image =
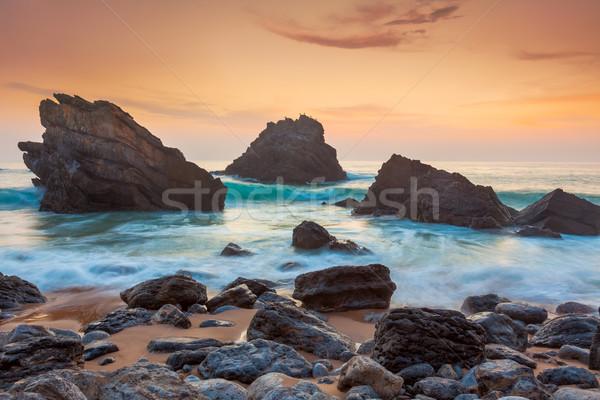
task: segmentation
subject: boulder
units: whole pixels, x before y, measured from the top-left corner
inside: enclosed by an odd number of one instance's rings
[[[493,344],[499,344],[504,345],[521,352],[526,350],[528,342],[528,335],[523,325],[513,321],[509,316],[490,312],[481,312],[469,316],[468,319],[481,325],[486,330],[486,343]]]
[[[295,277],[295,287],[292,297],[301,301],[307,308],[321,312],[328,312],[375,308],[382,309],[389,307],[391,296],[397,287],[390,277],[390,271],[386,266],[379,264],[372,264],[364,266],[337,266],[318,271],[305,273]]]
[[[222,251],[220,254],[222,256],[229,256],[227,257],[236,256],[248,256],[256,254],[252,251],[248,249],[243,248],[238,245],[234,243],[229,243]]]
[[[336,150],[332,147],[325,143],[323,126],[317,121],[305,115],[301,115],[297,120],[286,118],[275,123],[269,122],[266,129],[261,132],[257,139],[252,142],[246,152],[226,167],[224,173],[228,175],[235,175],[246,178],[251,178],[261,181],[275,182],[279,177],[285,183],[305,184],[315,181],[337,181],[347,179],[346,175],[336,158]]]
[[[226,285],[223,290],[224,291],[234,288],[243,284],[245,284],[248,288],[254,295],[258,297],[267,292],[276,293],[276,291],[271,287],[276,283],[271,281],[260,279],[250,279],[239,277],[227,285]]]
[[[520,229],[516,233],[517,235],[523,237],[537,237],[548,238],[561,239],[562,237],[560,234],[549,229],[542,228],[529,225],[526,225]]]
[[[247,285],[243,284],[233,288],[225,290],[209,300],[206,304],[208,311],[211,312],[225,305],[229,305],[241,308],[251,309],[257,298],[250,290]]]
[[[86,345],[83,352],[83,361],[90,361],[107,354],[119,351],[119,349],[117,345],[109,341],[97,340]]]
[[[435,370],[430,364],[426,363],[422,363],[418,364],[415,364],[402,369],[396,374],[404,379],[406,385],[412,386],[417,382],[421,380],[426,378],[435,376]]]
[[[538,379],[543,383],[548,384],[553,384],[558,386],[567,385],[575,385],[580,388],[584,389],[600,387],[596,377],[593,373],[583,368],[572,366],[565,366],[557,368],[550,368],[543,371],[538,375]]]
[[[375,340],[375,347],[373,351],[373,359],[389,370],[395,373],[411,365],[422,363],[429,363],[433,368],[438,368],[447,363],[465,368],[473,367],[484,359],[485,331],[479,324],[470,321],[461,313],[456,311],[422,308],[403,307],[390,310],[376,325]]]
[[[439,400],[452,400],[462,394],[468,394],[469,392],[467,388],[461,383],[454,380],[437,377],[429,377],[417,382],[414,386],[414,392],[417,394],[421,394]]]
[[[554,400],[600,400],[600,391],[579,389],[580,388],[564,387],[566,388],[561,388],[554,393]]]
[[[70,335],[63,335],[58,331],[53,331],[42,326],[34,325],[19,325],[9,332],[3,340],[0,349],[0,389],[4,389],[14,382],[29,376],[38,375],[56,369],[75,368],[83,355],[83,346],[80,340],[74,338]]]
[[[390,372],[370,358],[361,356],[356,356],[343,365],[337,386],[340,391],[346,391],[355,386],[369,385],[382,400],[392,400],[398,395],[403,393],[403,388],[404,379]]]
[[[217,339],[207,338],[172,337],[162,337],[160,338],[154,339],[149,342],[147,348],[152,353],[170,353],[185,350],[189,350],[193,351],[209,347],[220,347],[224,344]]]
[[[600,320],[594,316],[582,314],[565,314],[549,320],[545,322],[532,338],[530,342],[535,346],[558,348],[566,344],[568,344],[584,348],[590,348],[592,342],[592,338]]]
[[[515,222],[521,225],[530,225],[541,228],[564,234],[577,235],[586,235],[588,236],[600,234],[600,206],[593,204],[586,200],[569,193],[564,192],[562,189],[557,189],[547,194],[539,200],[520,211]]]
[[[456,368],[449,364],[445,364],[440,367],[436,373],[436,376],[440,378],[448,379],[453,380],[459,380],[460,378],[458,372],[457,374],[457,370],[460,371],[460,368]],[[461,373],[462,375],[462,370]]]
[[[370,356],[375,346],[375,342],[373,339],[369,339],[361,344],[357,351],[357,354],[362,355],[366,355]]]
[[[67,400],[87,400],[87,398],[76,385],[51,372],[50,372],[23,380],[12,386],[9,392],[11,399],[36,400],[54,399]]]
[[[461,306],[461,311],[467,315],[473,314],[481,312],[493,312],[495,308],[499,303],[504,302],[510,302],[508,298],[500,297],[495,294],[488,294],[484,295],[469,296],[466,298]]]
[[[512,360],[493,360],[481,364],[474,367],[463,377],[462,382],[467,387],[477,385],[481,395],[485,395],[495,392],[500,392],[501,396],[520,396],[532,400],[548,400],[552,398],[551,391],[535,378],[533,370]]]
[[[377,393],[370,386],[365,385],[361,386],[355,386],[348,390],[345,395],[344,400],[364,400],[377,399],[378,397]]]
[[[143,308],[133,308],[135,309],[119,310],[111,312],[104,317],[87,325],[84,329],[86,335],[94,331],[103,331],[110,334],[114,334],[119,332],[128,327],[140,325],[151,325],[152,313]]]
[[[196,382],[192,382],[189,384],[198,390],[198,391],[211,400],[250,400],[249,394],[245,388],[239,384],[222,379],[210,379]]]
[[[181,350],[177,351],[172,354],[167,358],[166,363],[169,366],[175,371],[181,370],[186,365],[199,365],[207,356],[211,352],[219,348],[217,347],[204,347],[196,350]]]
[[[206,291],[206,287],[189,276],[179,274],[175,275],[169,275],[158,278],[145,281],[121,292],[120,297],[131,308],[139,307],[152,310],[159,310],[164,304],[180,305],[185,311],[189,307],[195,304],[205,304],[207,300]]]
[[[269,373],[258,378],[247,388],[249,395],[252,400],[336,400],[338,398],[325,393],[316,385],[308,381],[295,379],[280,373]]]
[[[355,346],[352,340],[313,314],[294,305],[283,303],[269,303],[263,309],[259,309],[251,321],[247,331],[247,340],[260,339],[271,340],[289,345],[298,350],[303,350],[324,358],[335,359],[340,359],[344,353],[352,352]]]
[[[548,318],[548,313],[544,308],[526,303],[512,302],[505,303],[504,302],[497,305],[494,311],[500,314],[506,314],[512,319],[524,322],[526,324],[539,324],[544,322]]]
[[[530,358],[520,352],[515,350],[512,348],[499,344],[486,344],[485,349],[485,355],[488,360],[509,359],[517,362],[528,367],[533,369],[537,368],[537,363]]]
[[[295,305],[295,301],[289,298],[270,292],[265,292],[258,297],[254,304],[252,308],[255,309],[260,309],[264,308],[268,304],[274,302],[281,303],[285,303]]]
[[[350,240],[339,240],[328,232],[324,227],[312,221],[306,221],[306,220],[294,228],[292,238],[292,245],[297,248],[304,249],[318,249],[326,246],[335,251],[339,251],[352,254],[359,255],[370,253],[370,250],[357,244]]]
[[[16,308],[25,304],[40,303],[44,303],[46,299],[35,285],[16,276],[9,276],[5,275],[0,272],[0,309],[5,309]]]
[[[338,201],[332,204],[332,205],[345,208],[355,208],[360,202],[357,200],[353,198],[348,197],[348,198]]]
[[[170,304],[166,304],[159,309],[152,317],[152,322],[158,324],[165,324],[174,326],[178,328],[187,329],[191,327],[191,322],[187,316],[184,313],[174,306]]]
[[[68,382],[76,387],[84,395],[86,399],[107,399],[103,395],[102,386],[107,383],[107,372],[82,369],[56,369],[45,373],[41,375],[32,376],[21,380],[15,383],[10,389],[9,393],[13,398],[18,399],[25,398],[23,391],[31,382],[42,382],[46,381],[51,383],[55,380],[62,380]],[[62,397],[48,397],[48,399],[62,399]],[[35,397],[31,399],[42,400]],[[70,384],[68,387],[73,388]]]
[[[589,363],[590,355],[590,350],[581,348],[576,346],[568,345],[562,345],[559,350],[559,357],[563,359],[570,360],[577,360],[586,365],[590,364]]]
[[[84,335],[81,339],[82,345],[86,345],[94,341],[106,339],[110,337],[110,336],[111,335],[104,331],[100,330],[96,330],[88,333]]]
[[[572,301],[568,301],[557,306],[556,310],[556,314],[592,314],[596,313],[597,309],[589,305],[577,302]]]
[[[312,377],[312,365],[301,355],[295,351],[292,347],[267,340],[257,339],[248,342],[244,342],[222,347],[209,353],[202,363],[198,367],[199,374],[206,379],[212,379],[219,378],[238,381],[244,383],[249,384],[261,376],[273,372],[282,373],[290,377],[303,378]]]
[[[354,215],[364,215],[373,214],[377,215],[392,214],[418,221],[441,223],[467,227],[486,228],[511,225],[515,211],[503,204],[491,187],[475,185],[462,175],[439,170],[429,165],[394,154],[388,161],[383,164],[365,197],[353,211]]]

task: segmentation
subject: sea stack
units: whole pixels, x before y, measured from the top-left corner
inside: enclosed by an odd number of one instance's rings
[[[324,141],[324,128],[318,121],[305,115],[301,115],[297,120],[286,118],[275,123],[269,122],[267,126],[240,157],[233,161],[225,170],[225,174],[254,179],[267,182],[274,182],[280,177],[284,183],[303,184],[318,181],[338,181],[348,178],[337,160],[336,150]]]
[[[210,211],[223,210],[227,188],[207,171],[188,161],[178,149],[165,147],[160,140],[134,121],[132,117],[117,106],[107,101],[88,102],[80,97],[61,94],[54,94],[58,103],[48,99],[42,101],[39,108],[41,123],[46,129],[43,135],[43,143],[21,142],[17,145],[24,152],[25,165],[37,175],[33,184],[46,188],[39,210],[60,213],[74,213],[115,210],[149,211],[167,209],[175,210],[180,209]]]
[[[429,165],[394,154],[382,167],[362,202],[353,211],[353,215],[377,215],[394,214],[418,221],[440,223],[469,227],[476,229],[497,228],[511,224],[517,211],[504,205],[491,187],[476,185],[460,174],[437,169]]]

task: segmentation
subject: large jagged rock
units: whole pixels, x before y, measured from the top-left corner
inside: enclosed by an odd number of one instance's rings
[[[376,325],[375,340],[375,347],[372,354],[373,359],[392,372],[397,373],[404,368],[421,363],[428,363],[437,369],[446,364],[459,365],[464,368],[471,367],[484,360],[485,330],[478,324],[470,321],[458,311],[421,308],[404,307],[390,310]]]
[[[16,276],[11,276],[3,275],[0,271],[0,309],[15,308],[24,304],[37,303],[44,303],[46,299],[35,285]]]
[[[389,307],[391,296],[397,287],[390,277],[390,271],[386,266],[379,264],[371,264],[364,266],[338,266],[299,275],[295,280],[295,288],[292,297],[303,302],[306,307],[321,312],[343,311],[374,308],[382,309]]]
[[[556,189],[519,212],[516,223],[523,225],[529,225],[565,234],[578,235],[600,235],[600,206],[593,204],[586,200],[565,192],[561,189]]]
[[[244,154],[235,160],[225,169],[224,174],[256,179],[262,181],[275,181],[281,177],[284,183],[291,183],[302,184],[316,180],[327,181],[338,181],[348,178],[336,158],[336,149],[325,143],[323,126],[318,121],[302,114],[297,121],[287,118],[276,123],[269,122],[266,129],[251,144]]]
[[[429,165],[394,154],[388,161],[384,163],[365,197],[353,211],[354,215],[381,214],[394,214],[412,219],[416,221],[442,223],[479,229],[486,228],[497,228],[511,224],[516,211],[506,206],[501,202],[492,188],[476,185],[460,174],[437,169]],[[439,199],[439,212],[436,216],[436,198]]]
[[[120,297],[130,308],[139,307],[147,309],[156,310],[167,304],[175,305],[179,304],[184,310],[195,304],[205,304],[207,300],[206,287],[189,276],[178,274],[176,275],[168,275],[163,277],[145,281],[121,292]]]
[[[79,97],[55,93],[57,103],[49,99],[43,100],[40,105],[41,124],[47,129],[43,135],[43,143],[19,142],[19,149],[26,152],[23,157],[27,167],[37,175],[34,184],[45,187],[46,191],[42,200],[40,210],[61,213],[73,213],[112,210],[124,210],[147,211],[165,209],[179,210],[184,207],[189,210],[218,211],[223,209],[227,188],[208,172],[188,161],[178,149],[165,147],[160,140],[134,121],[132,117],[117,106],[107,101],[89,102]],[[168,199],[179,203],[166,203],[164,196],[168,189],[179,189],[168,195]]]

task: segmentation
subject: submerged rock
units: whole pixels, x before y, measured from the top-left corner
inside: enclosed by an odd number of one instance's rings
[[[526,237],[539,237],[548,238],[561,239],[562,237],[560,234],[549,229],[541,228],[529,225],[524,226],[515,233],[519,236]]]
[[[383,164],[365,197],[353,211],[355,215],[380,214],[392,214],[423,222],[431,222],[478,228],[486,228],[510,225],[516,212],[502,203],[491,187],[475,185],[462,175],[439,170],[429,165],[394,154],[388,161]]]
[[[358,245],[350,240],[339,240],[328,232],[324,227],[312,221],[306,221],[306,220],[294,228],[292,238],[292,246],[302,249],[318,249],[326,246],[333,250],[359,255],[365,254],[371,252],[367,248]]]
[[[0,272],[0,309],[15,308],[25,304],[38,303],[44,303],[46,299],[35,285],[16,276],[9,276],[5,275]]]
[[[373,308],[380,309],[389,308],[390,300],[396,286],[390,277],[390,270],[382,264],[371,264],[364,266],[338,266],[299,275],[295,280],[295,287],[292,297],[303,302],[307,308],[321,312],[342,311]]]
[[[397,372],[412,365],[422,363],[429,363],[433,368],[438,368],[447,363],[467,368],[474,366],[484,360],[485,330],[478,324],[470,321],[460,312],[449,310],[404,307],[390,310],[376,325],[375,340],[375,347],[373,353],[373,359],[392,372]]]
[[[218,211],[223,209],[227,188],[207,171],[188,161],[178,149],[165,147],[160,140],[134,121],[132,117],[117,106],[106,101],[89,102],[79,97],[62,94],[54,94],[58,104],[48,98],[40,103],[41,124],[47,129],[43,135],[43,143],[19,142],[19,149],[26,152],[23,157],[26,165],[37,177],[33,183],[46,188],[40,210],[61,213],[71,213],[116,210],[150,211],[160,209]],[[165,194],[168,189],[174,190],[170,196]]]
[[[355,208],[360,202],[357,200],[353,198],[348,197],[348,198],[336,202],[332,204],[332,205],[340,207],[349,208]]]
[[[248,249],[243,248],[238,245],[234,243],[229,243],[222,251],[220,254],[222,256],[229,256],[227,257],[236,256],[248,256],[256,254],[252,251]]]
[[[338,181],[348,178],[336,158],[336,150],[332,147],[325,143],[323,126],[316,120],[301,114],[297,121],[287,118],[276,123],[269,122],[266,129],[251,144],[244,154],[235,160],[223,172],[228,175],[237,175],[241,177],[273,182],[280,178],[286,183],[302,184],[317,181]]]
[[[592,339],[600,321],[597,317],[583,314],[565,314],[545,322],[531,340],[531,343],[535,346],[558,348],[566,344],[568,344],[584,348],[590,348],[592,343]]]
[[[145,281],[121,292],[120,297],[130,308],[139,307],[152,310],[157,310],[166,304],[179,305],[185,310],[189,307],[195,304],[205,304],[207,300],[206,287],[189,276],[177,274],[178,275],[169,275],[158,278]]]

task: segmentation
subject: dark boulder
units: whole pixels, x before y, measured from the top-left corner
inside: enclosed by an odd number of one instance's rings
[[[128,327],[140,325],[151,325],[152,313],[145,309],[141,308],[134,308],[136,309],[118,310],[114,311],[97,321],[93,321],[84,328],[84,332],[87,334],[91,332],[99,330],[111,334],[117,333]]]
[[[355,208],[360,203],[358,200],[349,197],[343,200],[338,201],[332,204],[332,205],[340,207],[349,208]]]
[[[179,275],[170,275],[145,281],[121,292],[120,297],[131,308],[139,307],[152,310],[159,310],[164,304],[180,305],[185,311],[190,306],[197,304],[205,304],[207,300],[206,287],[189,276],[177,274]]]
[[[239,277],[224,287],[223,291],[228,290],[240,285],[245,284],[248,288],[255,296],[260,297],[263,293],[268,292],[277,293],[272,287],[274,284],[274,282],[266,280],[260,279],[248,279],[243,277]]]
[[[206,304],[208,311],[212,312],[221,307],[227,305],[234,306],[240,308],[244,308],[251,309],[257,298],[248,287],[247,285],[243,284],[229,289],[225,290],[209,300]]]
[[[266,129],[251,144],[244,154],[235,160],[223,172],[228,175],[237,175],[241,177],[273,182],[280,178],[285,183],[305,184],[315,181],[338,181],[348,178],[336,158],[336,150],[332,147],[325,143],[323,126],[316,120],[301,114],[297,121],[287,118],[276,123],[269,122]]]
[[[191,322],[187,316],[181,311],[173,305],[168,304],[161,307],[152,317],[152,322],[158,324],[164,324],[171,325],[183,329],[187,329],[191,327]]]
[[[565,234],[578,235],[600,235],[600,206],[593,204],[586,200],[569,193],[564,192],[562,189],[556,189],[519,212],[516,223],[522,225],[529,225]]]
[[[119,351],[119,349],[117,345],[109,341],[98,340],[90,343],[86,345],[83,354],[83,361],[90,361],[107,354]]]
[[[152,353],[171,353],[184,350],[188,350],[193,351],[210,347],[220,347],[224,344],[217,339],[207,338],[174,337],[162,337],[160,338],[154,339],[149,342],[147,348]]]
[[[548,313],[544,308],[526,303],[513,302],[499,303],[494,310],[496,313],[508,315],[511,319],[521,321],[526,324],[539,324],[544,322],[548,318]]]
[[[592,343],[592,339],[600,321],[597,317],[583,314],[565,314],[549,320],[545,322],[532,338],[531,343],[535,346],[558,348],[566,344],[568,344],[584,348],[590,348]]]
[[[467,227],[486,228],[511,225],[515,211],[503,204],[491,187],[475,185],[462,175],[439,170],[429,165],[394,154],[388,161],[383,164],[365,197],[353,212],[356,215],[374,214],[379,215],[392,214],[418,221],[441,223]]]
[[[37,175],[36,184],[46,187],[40,210],[61,213],[71,213],[116,210],[150,211],[159,209],[218,211],[223,209],[227,188],[207,171],[188,161],[178,149],[165,147],[160,140],[134,121],[132,117],[117,106],[106,101],[89,102],[79,97],[62,94],[54,94],[58,103],[48,99],[42,101],[39,108],[42,125],[46,128],[42,143],[20,142],[19,149],[26,152],[23,157],[27,167]],[[167,190],[174,191],[169,196]]]
[[[321,312],[342,311],[373,308],[382,309],[389,307],[391,296],[397,287],[390,277],[390,271],[386,266],[379,264],[371,264],[364,266],[338,266],[299,275],[295,280],[295,287],[292,297],[303,302],[307,308]]]
[[[542,228],[529,225],[526,225],[520,229],[516,233],[517,235],[523,237],[537,237],[548,238],[561,239],[562,237],[560,234],[549,229]]]
[[[181,370],[186,365],[199,365],[206,358],[208,354],[220,347],[205,347],[195,350],[180,350],[175,352],[168,357],[165,363],[176,371]]]
[[[264,308],[267,304],[275,302],[278,303],[285,303],[295,305],[295,301],[287,297],[281,296],[275,293],[269,292],[265,292],[257,298],[252,308],[255,309],[260,309]]]
[[[467,315],[473,314],[481,312],[493,312],[495,308],[499,303],[504,302],[510,302],[508,298],[500,297],[495,294],[488,294],[482,295],[468,296],[464,301],[461,307],[461,311]]]
[[[397,373],[401,377],[404,379],[406,385],[412,386],[417,382],[421,380],[426,378],[435,376],[435,370],[430,364],[426,363],[421,363],[419,364],[415,364],[404,368]]]
[[[318,249],[326,246],[333,250],[357,255],[368,254],[370,250],[357,244],[350,240],[339,240],[328,232],[324,227],[312,221],[304,221],[294,228],[292,238],[292,245],[297,248],[304,249]]]
[[[403,378],[387,370],[369,357],[359,356],[355,356],[342,366],[337,387],[341,391],[348,391],[351,387],[369,385],[377,394],[379,399],[386,400],[391,400],[404,393],[403,386],[404,382]]]
[[[596,377],[593,373],[583,368],[572,366],[562,366],[564,367],[546,369],[539,374],[538,378],[542,383],[549,384],[553,384],[558,386],[567,385],[575,385],[580,388],[584,389],[593,388],[599,388],[600,386]]]
[[[238,245],[234,243],[229,243],[222,251],[220,254],[222,256],[232,257],[239,256],[248,256],[256,254],[252,251],[248,249],[243,248]]]
[[[515,361],[521,364],[533,369],[537,368],[537,363],[522,353],[511,348],[500,344],[486,344],[485,349],[485,355],[488,360],[492,360],[507,359]]]
[[[259,309],[251,321],[247,331],[247,340],[260,339],[271,340],[289,345],[298,350],[310,352],[320,357],[332,359],[341,359],[345,353],[354,351],[355,346],[350,338],[342,334],[330,325],[313,314],[292,304],[280,303],[267,303],[264,308]]]
[[[479,324],[469,321],[459,311],[405,307],[390,310],[376,325],[375,340],[375,346],[372,358],[392,372],[397,372],[409,366],[420,363],[428,363],[436,369],[445,364],[459,365],[464,368],[472,367],[482,361],[484,357],[485,331]]]
[[[564,387],[554,392],[554,400],[600,400],[600,391],[594,390],[588,390],[576,388],[568,387]]]
[[[25,304],[38,303],[44,303],[46,299],[35,285],[16,276],[7,276],[0,273],[0,309],[6,309],[15,308]]]
[[[556,314],[595,314],[597,309],[589,305],[577,302],[572,301],[568,301],[557,306],[556,310]]]
[[[481,312],[467,317],[472,321],[481,325],[486,330],[486,343],[491,344],[500,344],[509,347],[518,351],[525,351],[528,343],[528,335],[524,326],[519,323],[514,321],[508,316],[491,312]]]
[[[414,392],[432,398],[440,400],[452,400],[462,394],[469,394],[468,389],[461,383],[454,380],[437,377],[429,377],[417,382],[414,386]]]

